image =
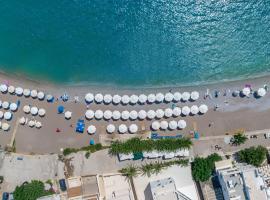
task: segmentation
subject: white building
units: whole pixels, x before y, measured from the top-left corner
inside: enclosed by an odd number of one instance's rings
[[[239,165],[234,167],[229,159],[224,161],[216,162],[216,168],[219,180],[223,193],[224,199],[227,200],[270,200],[270,190],[266,180],[270,180],[270,176],[268,178],[259,172],[258,169],[251,166],[245,166]]]

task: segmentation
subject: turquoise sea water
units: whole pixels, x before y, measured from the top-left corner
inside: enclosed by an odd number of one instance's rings
[[[236,79],[270,72],[270,0],[245,1],[221,0],[217,1],[203,0],[62,0],[9,0],[0,2],[0,69],[9,72],[22,73],[35,79],[51,80],[59,83],[116,84],[120,86],[153,86],[193,84],[200,82],[221,81],[225,79]]]

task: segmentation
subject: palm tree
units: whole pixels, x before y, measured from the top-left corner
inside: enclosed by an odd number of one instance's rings
[[[154,164],[153,167],[153,171],[155,174],[159,174],[164,167],[165,169],[165,165],[163,163],[159,162],[158,162]]]
[[[143,176],[144,175],[145,176],[146,174],[149,178],[153,172],[153,164],[151,163],[149,164],[142,165],[140,169]]]
[[[135,166],[131,165],[125,168],[123,168],[120,170],[120,174],[121,173],[129,179],[133,179],[132,178],[137,176],[138,174],[138,170]]]

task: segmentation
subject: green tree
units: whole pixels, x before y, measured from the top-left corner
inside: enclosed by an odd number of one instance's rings
[[[253,165],[257,167],[259,166],[265,161],[267,153],[267,149],[265,147],[259,146],[257,147],[253,147],[242,150],[238,152],[238,155],[241,162],[247,162],[245,163]]]
[[[40,197],[50,195],[54,193],[51,191],[45,191],[44,184],[43,182],[35,180],[34,180],[29,183],[25,183],[20,186],[17,186],[13,194],[15,200],[35,200]]]
[[[127,167],[120,170],[120,174],[121,173],[126,176],[126,177],[130,179],[137,176],[138,174],[138,170],[135,166],[131,165]]]
[[[222,160],[222,158],[217,154],[215,153],[210,155],[206,158],[203,158],[197,157],[192,164],[192,173],[194,180],[199,181],[205,182],[206,181],[210,178],[215,168],[215,162]]]
[[[195,158],[193,163],[192,164],[192,175],[195,181],[201,181],[203,182],[208,180],[211,176],[212,170],[209,166],[209,164],[208,160],[204,158],[198,158],[200,157],[196,158]]]
[[[246,142],[247,138],[243,133],[237,133],[237,134],[233,136],[232,140],[232,144],[237,146],[238,145],[244,144]]]

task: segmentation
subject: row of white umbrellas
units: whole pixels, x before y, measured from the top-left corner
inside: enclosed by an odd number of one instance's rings
[[[11,112],[6,112],[0,111],[0,119],[4,119],[3,118],[6,120],[11,120],[13,115],[12,114]]]
[[[145,94],[136,95],[134,94],[130,95],[125,95],[121,96],[116,94],[117,95],[104,94],[106,95],[100,94],[102,93],[95,94],[89,93],[85,95],[85,100],[88,104],[94,101],[97,103],[100,103],[105,102],[103,103],[108,104],[112,103],[117,104],[121,103],[125,105],[130,104],[135,104],[139,103],[143,104],[147,102],[148,103],[155,103],[168,102],[166,103],[173,102],[186,101],[191,100],[195,101],[195,100],[199,99],[199,93],[196,91],[194,91],[190,93],[189,92],[185,92],[181,94],[180,92],[171,93],[169,92],[165,94],[161,93],[145,95]]]
[[[10,129],[10,125],[7,123],[2,123],[0,120],[0,128],[5,131],[8,131]]]
[[[259,88],[256,92],[256,94],[260,97],[262,97],[266,95],[266,91],[265,88]],[[250,87],[246,87],[242,89],[242,94],[245,96],[249,96],[251,93],[251,88]]]
[[[155,118],[160,119],[164,117],[168,118],[173,116],[176,117],[180,116],[181,114],[185,116],[190,115],[190,114],[195,115],[199,113],[204,114],[208,111],[208,106],[204,104],[200,105],[201,106],[194,105],[190,107],[186,106],[182,107],[182,109],[178,107],[172,108],[174,109],[168,108],[164,110],[162,109],[157,109],[156,111],[152,110],[147,111],[143,110],[141,110],[138,112],[134,110],[130,111],[130,112],[126,110],[121,112],[116,110],[114,111],[107,110],[103,112],[102,110],[97,110],[95,111],[91,110],[87,110],[85,114],[86,119],[90,120],[94,118],[98,119],[98,120],[103,118],[106,120],[111,120],[109,119],[117,120],[121,119],[123,120],[127,120],[129,119],[134,120],[138,119],[142,120],[147,118],[149,119],[153,119]]]
[[[164,121],[160,121],[162,122],[156,121],[152,122],[151,127],[153,130],[157,130],[162,129],[160,130],[165,130],[170,129],[168,130],[182,129],[186,128],[187,125],[185,120],[179,120],[178,122],[174,120],[172,121],[168,121],[170,122]]]
[[[27,123],[27,121],[28,121],[25,117],[21,117],[19,120],[19,122],[21,125],[25,125],[26,123],[28,124],[29,127],[33,128],[34,127],[38,128],[38,129],[42,127],[42,123],[38,121],[32,120],[31,120]]]
[[[11,94],[15,94],[19,96],[25,95],[23,96],[27,97],[38,98],[39,100],[43,100],[45,97],[45,96],[44,92],[35,90],[25,89],[24,89],[20,87],[16,87],[12,86],[13,85],[8,86],[5,84],[1,84],[0,87],[0,91],[3,93],[7,93],[7,92]]]
[[[29,114],[30,112],[33,116],[38,115],[41,117],[45,116],[46,112],[47,111],[43,108],[38,109],[38,108],[34,106],[32,107],[28,106],[30,105],[25,105],[23,108],[24,113]]]
[[[14,112],[17,111],[18,107],[19,106],[15,103],[10,103],[7,101],[2,101],[4,102],[0,101],[0,107],[1,107],[7,110],[9,109]]]
[[[122,134],[127,132],[134,133],[138,132],[138,126],[136,124],[132,124],[128,126],[124,124],[120,124],[118,127],[118,129],[119,133],[123,133]],[[111,124],[109,124],[106,129],[108,133],[113,133],[117,130],[116,129],[115,125]]]

